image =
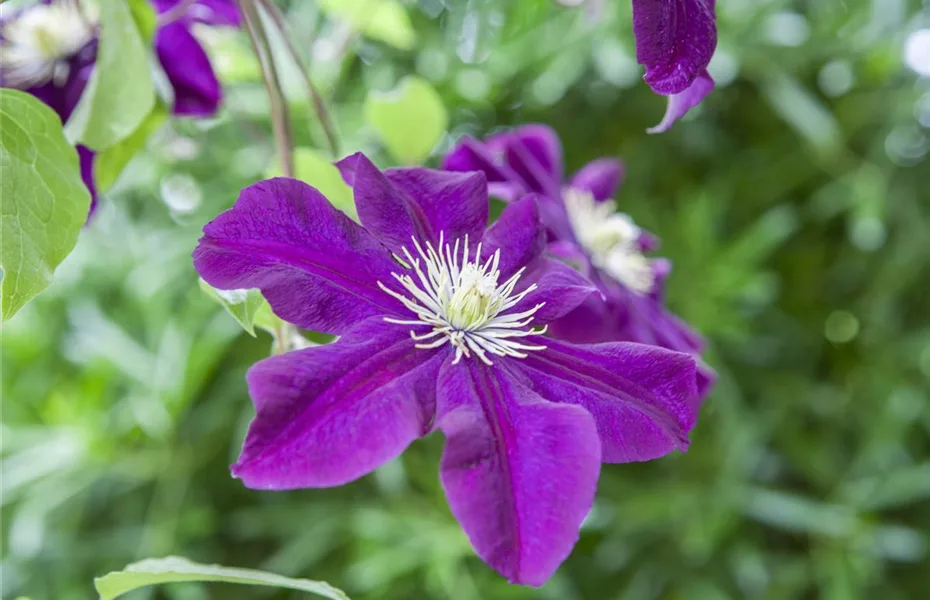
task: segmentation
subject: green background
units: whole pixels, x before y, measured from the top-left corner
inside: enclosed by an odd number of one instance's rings
[[[648,463],[604,466],[595,507],[573,554],[541,590],[511,587],[476,558],[444,502],[437,474],[442,439],[432,435],[371,476],[338,489],[270,493],[248,490],[228,475],[252,412],[243,379],[246,368],[269,352],[270,336],[250,337],[200,290],[189,258],[202,224],[233,203],[239,189],[261,178],[274,160],[267,101],[245,39],[235,32],[203,31],[226,86],[226,108],[216,120],[172,122],[127,169],[57,275],[55,283],[3,328],[2,596],[68,600],[93,597],[91,578],[141,558],[177,554],[198,560],[329,581],[356,599],[528,599],[918,598],[930,588],[930,319],[930,79],[919,80],[901,59],[905,35],[930,23],[919,0],[796,1],[722,0],[718,4],[720,44],[712,69],[721,85],[693,115],[663,136],[644,133],[659,120],[665,103],[642,83],[634,61],[628,2],[607,1],[598,19],[547,0],[421,0],[406,6],[418,38],[409,52],[366,39],[317,13],[312,2],[292,3],[289,21],[338,122],[344,153],[366,150],[384,167],[392,164],[363,115],[367,90],[389,90],[406,75],[419,74],[436,87],[448,112],[450,131],[433,154],[432,165],[457,137],[530,121],[550,123],[562,137],[571,170],[601,155],[622,156],[628,168],[618,205],[664,241],[660,253],[675,261],[668,292],[670,306],[706,335],[720,380],[703,408],[690,451]],[[188,584],[137,595],[177,600],[301,597],[295,592]],[[283,69],[299,145],[326,148],[295,72]]]

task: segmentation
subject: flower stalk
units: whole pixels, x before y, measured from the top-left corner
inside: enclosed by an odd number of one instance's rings
[[[272,0],[258,0],[271,19],[285,44],[287,50],[301,75],[315,113],[323,130],[331,154],[334,159],[340,158],[340,150],[338,138],[334,122],[323,98],[309,74],[309,68],[305,64],[299,52],[281,11]]]
[[[288,177],[294,177],[293,147],[290,115],[264,27],[253,0],[237,0],[252,48],[259,63],[262,76],[269,97],[274,137],[277,144],[282,173]]]

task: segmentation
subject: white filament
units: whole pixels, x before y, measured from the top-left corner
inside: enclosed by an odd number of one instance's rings
[[[52,4],[41,4],[33,6],[12,18],[3,25],[0,47],[0,60],[6,85],[21,89],[26,89],[53,81],[61,85],[69,75],[68,59],[82,49],[94,37],[93,27],[83,15],[75,2],[59,2]]]
[[[563,191],[563,196],[572,228],[580,243],[589,254],[594,265],[605,271],[629,289],[639,294],[648,294],[654,286],[654,274],[651,260],[643,255],[638,242],[641,231],[628,215],[616,212],[614,204],[610,202],[597,202],[590,192],[573,188],[569,188]]]
[[[482,264],[480,242],[474,253],[470,255],[468,237],[453,244],[445,243],[441,234],[437,250],[428,241],[425,248],[414,238],[413,244],[417,257],[403,247],[404,257],[396,257],[407,269],[409,274],[391,273],[395,280],[409,293],[409,297],[394,291],[379,282],[381,289],[398,300],[416,316],[417,320],[384,319],[390,323],[415,326],[430,326],[430,331],[419,334],[411,330],[411,337],[418,342],[417,348],[437,348],[448,342],[456,349],[453,365],[474,354],[487,365],[493,364],[488,355],[526,358],[525,351],[542,350],[545,346],[523,344],[517,340],[528,336],[544,334],[547,328],[527,329],[535,314],[545,303],[541,303],[528,310],[511,314],[506,313],[537,288],[535,283],[515,295],[513,290],[523,272],[522,268],[502,284],[498,284],[500,249]]]

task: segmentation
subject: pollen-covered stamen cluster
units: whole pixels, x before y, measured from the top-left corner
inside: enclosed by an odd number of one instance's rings
[[[404,257],[396,257],[408,270],[408,274],[391,273],[395,280],[409,293],[409,297],[390,289],[379,281],[379,286],[417,316],[417,320],[385,319],[389,323],[416,326],[430,326],[430,330],[423,334],[411,329],[411,337],[419,342],[416,348],[437,348],[448,342],[457,350],[453,363],[458,363],[463,356],[470,358],[473,353],[486,364],[493,365],[490,355],[524,358],[529,350],[543,350],[544,346],[521,343],[518,339],[545,333],[546,328],[528,329],[534,315],[545,303],[539,303],[529,310],[508,314],[521,300],[536,289],[535,283],[518,293],[513,292],[523,272],[522,268],[502,284],[498,284],[500,249],[482,263],[480,242],[474,253],[470,254],[468,237],[453,244],[445,243],[441,234],[437,249],[428,241],[424,247],[413,238],[414,256],[407,248],[403,248]]]
[[[629,289],[640,294],[648,294],[654,286],[654,274],[652,261],[643,255],[639,242],[641,231],[628,215],[616,212],[613,202],[597,202],[590,192],[568,187],[562,193],[572,227],[578,240],[591,256],[592,263],[612,276]]]
[[[3,25],[0,46],[0,65],[3,71],[4,85],[24,89],[44,84],[52,81],[59,85],[67,78],[69,69],[67,59],[78,53],[93,37],[95,31],[75,1],[63,0],[50,4],[40,4],[32,7],[15,16]]]

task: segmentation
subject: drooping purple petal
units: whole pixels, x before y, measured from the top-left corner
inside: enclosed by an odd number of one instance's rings
[[[703,100],[714,88],[714,81],[705,69],[694,80],[688,88],[679,93],[668,96],[666,111],[661,122],[655,126],[647,129],[647,133],[661,133],[667,131],[676,121],[682,117],[692,108],[700,104]]]
[[[441,231],[446,242],[467,236],[472,240],[480,240],[488,219],[488,203],[486,179],[482,172],[458,173],[421,168],[407,168],[389,169],[382,173],[360,152],[337,163],[344,179],[353,186],[356,205],[360,221],[367,229],[393,251],[398,252],[401,247],[410,246],[412,237],[437,245]]]
[[[596,200],[601,201],[612,199],[616,193],[624,174],[624,165],[620,160],[609,158],[602,158],[592,161],[583,167],[571,178],[569,185],[573,188],[584,190],[590,192]]]
[[[337,334],[341,334],[368,316],[403,313],[403,307],[378,287],[377,282],[389,283],[398,266],[385,248],[366,231],[333,207],[317,190],[298,180],[276,178],[258,183],[243,190],[235,206],[205,226],[204,233],[194,253],[194,267],[209,284],[220,289],[260,288],[276,313],[282,318],[303,328]]]
[[[514,365],[532,382],[534,390],[547,400],[583,406],[592,414],[597,425],[602,447],[602,460],[606,462],[644,461],[660,457],[674,450],[686,450],[689,444],[688,433],[696,423],[699,405],[696,383],[694,359],[688,355],[652,346],[622,342],[593,345],[573,345],[551,339],[539,340],[547,346],[546,350],[532,353]]]
[[[717,39],[714,9],[714,0],[633,0],[633,24],[636,46],[637,61],[646,67],[644,79],[657,94],[672,95],[684,92],[707,66],[715,50]]]
[[[214,115],[219,107],[222,94],[221,88],[208,57],[199,42],[188,29],[186,24],[180,21],[176,21],[159,27],[155,36],[155,51],[175,94],[173,111],[176,115],[205,117]]]
[[[410,443],[429,430],[435,410],[437,375],[448,349],[431,351],[415,348],[407,330],[376,317],[365,321],[334,343],[280,355],[261,361],[250,369],[247,378],[256,413],[239,459],[231,471],[249,487],[274,490],[341,485],[359,478],[402,453]]]
[[[537,586],[544,584],[568,555],[578,538],[579,528],[593,502],[599,470],[600,454],[597,431],[590,414],[578,406],[545,402],[503,367],[490,368],[473,360],[454,365],[447,359],[440,372],[438,385],[437,424],[447,438],[441,464],[441,478],[453,515],[458,519],[479,556],[511,582]]]

